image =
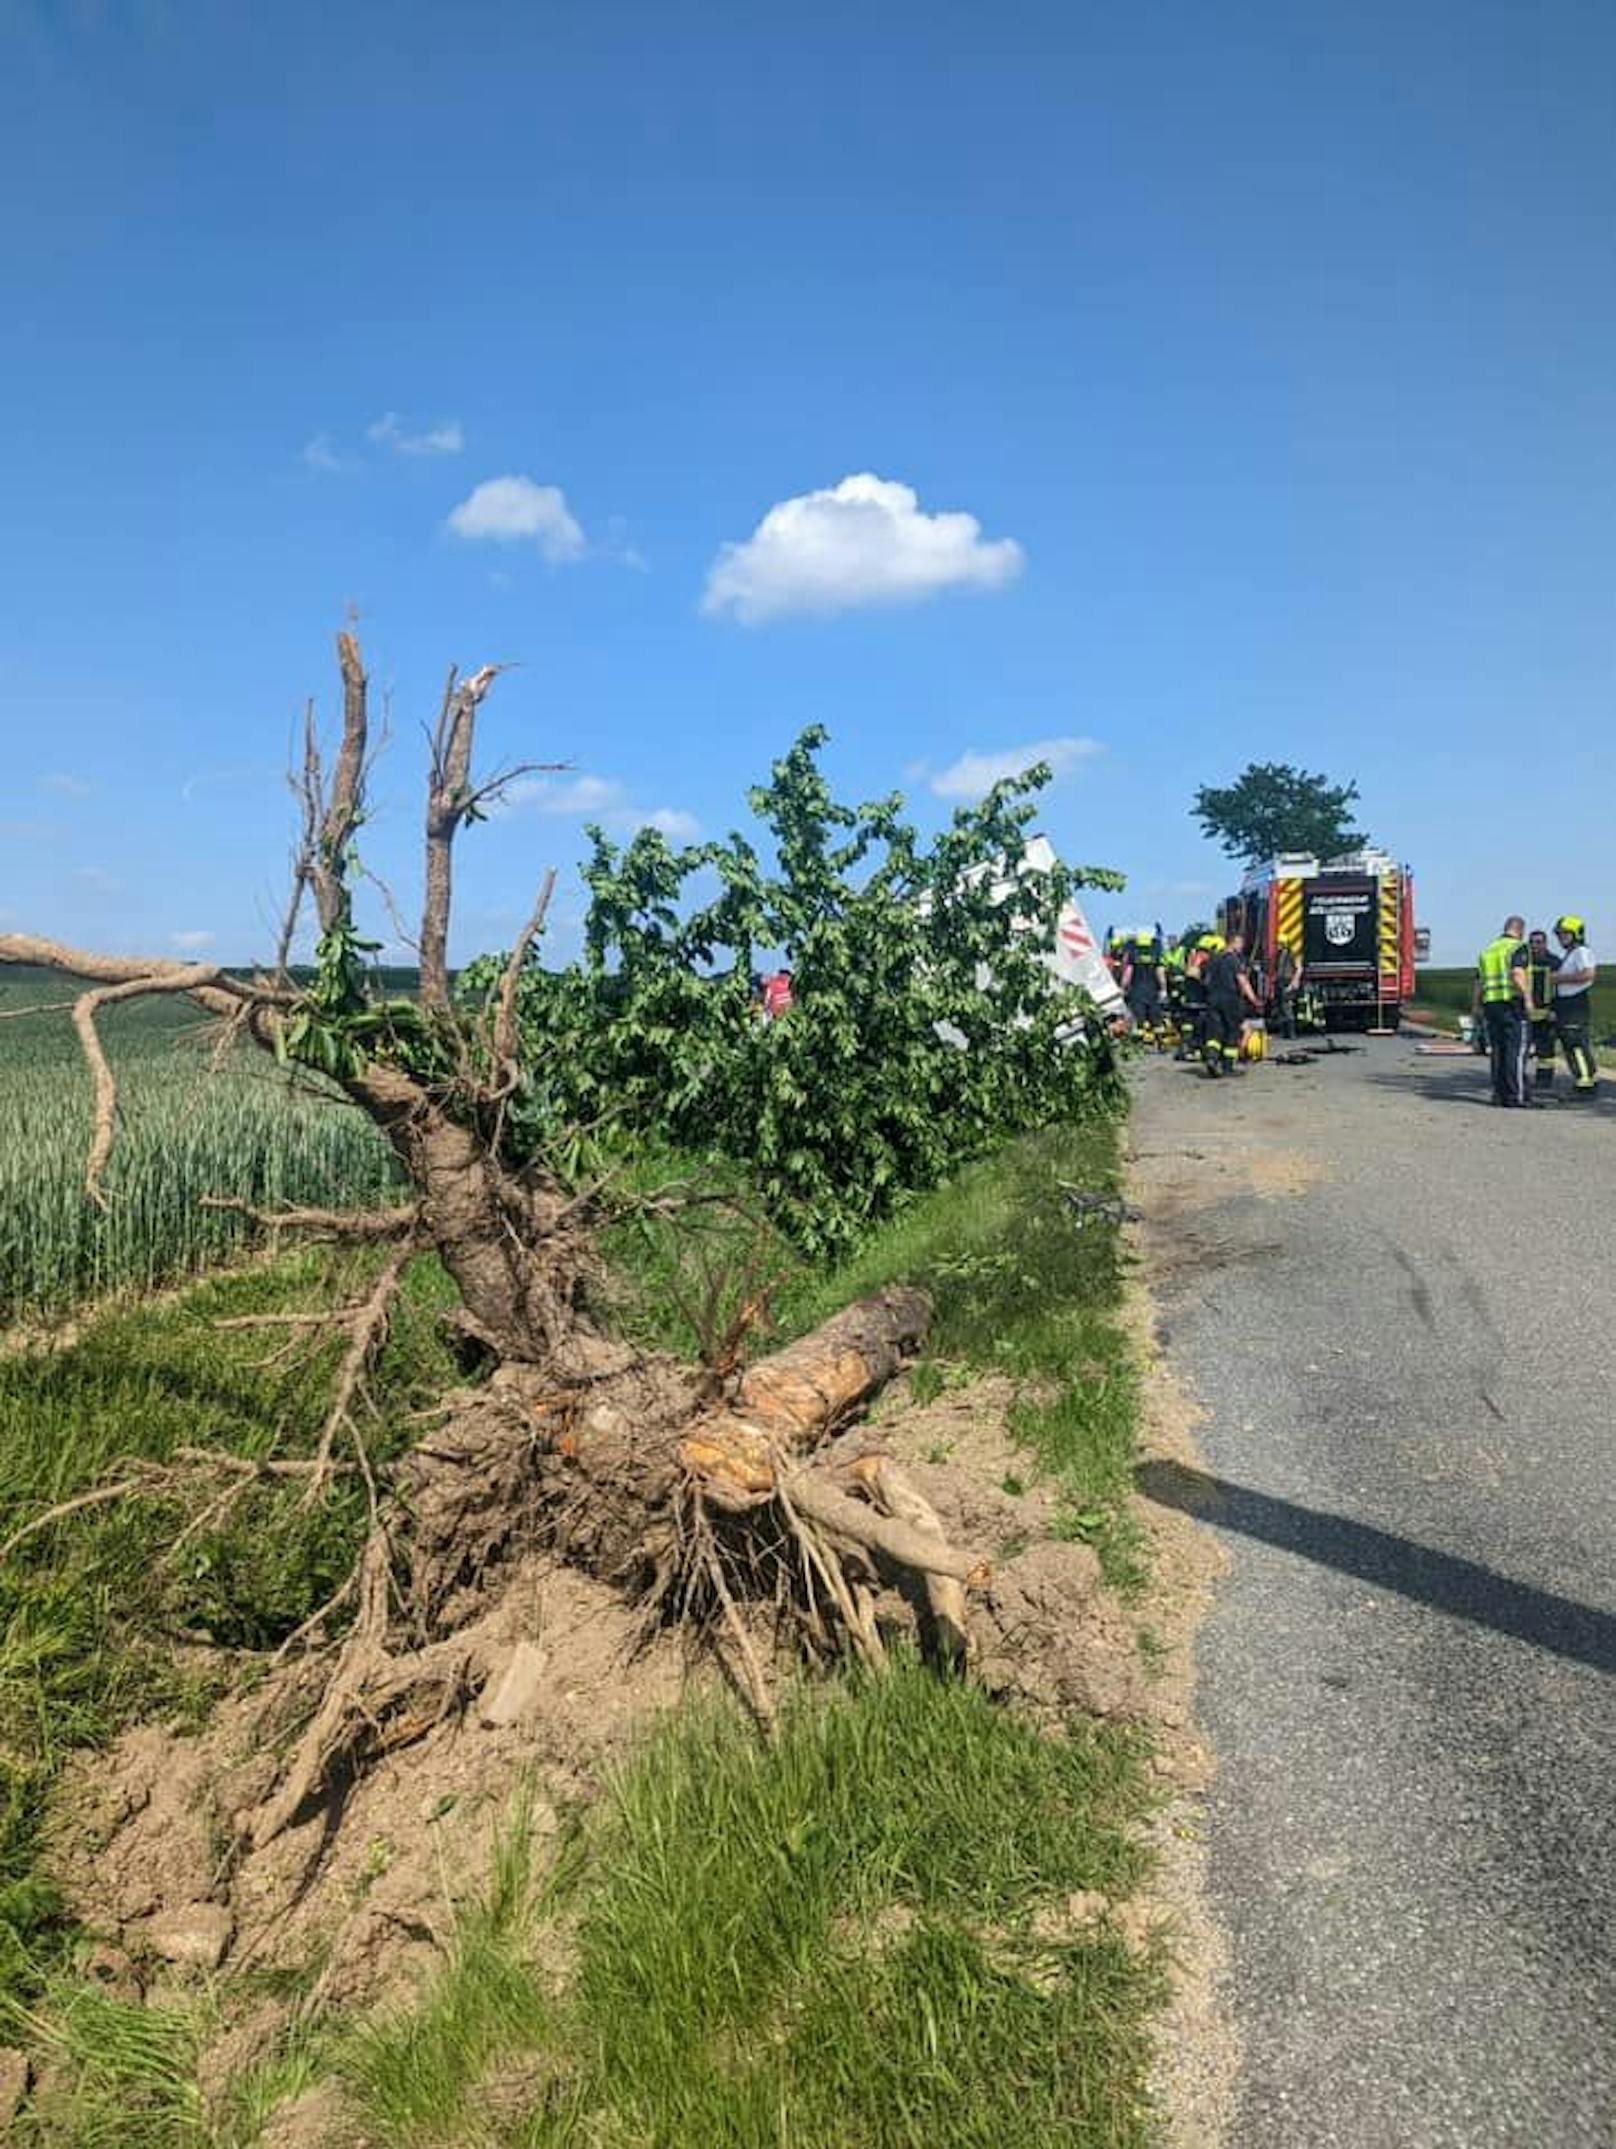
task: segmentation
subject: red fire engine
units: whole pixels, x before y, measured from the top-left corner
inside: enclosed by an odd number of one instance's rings
[[[1402,1004],[1414,994],[1416,937],[1412,874],[1382,850],[1368,848],[1324,861],[1310,854],[1287,853],[1250,873],[1240,891],[1222,905],[1222,930],[1243,933],[1258,990],[1271,990],[1281,946],[1288,946],[1302,970],[1302,992],[1312,998],[1329,1029],[1396,1029]]]

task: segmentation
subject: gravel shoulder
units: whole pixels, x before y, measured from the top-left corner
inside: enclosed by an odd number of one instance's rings
[[[1616,1812],[1608,1786],[1616,1735],[1616,1492],[1609,1421],[1616,1346],[1607,1279],[1616,1260],[1616,1206],[1600,1199],[1616,1165],[1616,1103],[1508,1115],[1487,1108],[1485,1067],[1388,1039],[1297,1069],[1266,1065],[1220,1085],[1162,1062],[1140,1072],[1132,1176],[1166,1372],[1200,1403],[1199,1459],[1147,1461],[1141,1489],[1164,1508],[1197,1514],[1227,1549],[1231,1568],[1199,1637],[1200,1723],[1219,1761],[1206,1812],[1209,1903],[1228,1936],[1232,2009],[1245,2060],[1228,2138],[1242,2149],[1493,2149],[1496,2144],[1612,2149],[1616,2134]]]

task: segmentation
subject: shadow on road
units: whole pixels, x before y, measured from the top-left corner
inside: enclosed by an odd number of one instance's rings
[[[1484,1061],[1446,1062],[1439,1060],[1429,1065],[1418,1063],[1368,1071],[1366,1079],[1370,1085],[1427,1100],[1491,1109],[1490,1080]],[[1538,1099],[1544,1112],[1566,1117],[1601,1118],[1616,1115],[1616,1083],[1606,1076],[1592,1099],[1574,1097],[1564,1085]]]
[[[1517,1638],[1545,1651],[1608,1672],[1616,1672],[1616,1617],[1575,1601],[1513,1581],[1485,1566],[1325,1511],[1307,1508],[1175,1463],[1152,1460],[1135,1471],[1141,1495],[1226,1530],[1255,1538],[1451,1615]]]

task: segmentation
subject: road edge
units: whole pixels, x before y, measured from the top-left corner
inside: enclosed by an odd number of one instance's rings
[[[1206,1835],[1207,1797],[1216,1762],[1196,1726],[1196,1641],[1229,1558],[1215,1537],[1193,1517],[1134,1495],[1131,1509],[1149,1544],[1152,1574],[1147,1621],[1155,1642],[1161,1728],[1155,1765],[1165,1795],[1146,1831],[1157,1864],[1145,1891],[1151,1921],[1161,1930],[1169,1974],[1169,1994],[1155,2018],[1150,2090],[1161,2125],[1162,2149],[1229,2149],[1243,2054],[1233,2005],[1229,1939],[1212,1908]],[[1168,1369],[1161,1349],[1146,1228],[1135,1224],[1125,1234],[1131,1269],[1124,1296],[1124,1317],[1140,1376],[1139,1461],[1167,1461],[1195,1471],[1204,1465],[1195,1431],[1205,1413],[1188,1388]],[[1131,1126],[1123,1158],[1129,1192],[1140,1193]]]

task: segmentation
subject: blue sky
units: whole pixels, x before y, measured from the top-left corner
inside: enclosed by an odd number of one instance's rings
[[[1269,757],[1358,778],[1369,830],[1414,865],[1438,954],[1465,960],[1506,909],[1581,911],[1616,936],[1609,842],[1616,420],[1616,13],[1598,4],[1292,4],[752,6],[333,0],[8,0],[0,10],[0,498],[0,698],[8,745],[0,922],[99,946],[249,955],[272,942],[291,823],[280,772],[305,697],[334,705],[331,639],[352,606],[394,729],[366,855],[413,896],[420,736],[448,663],[511,662],[488,705],[488,756],[568,760],[572,773],[466,843],[458,953],[509,939],[544,865],[575,860],[583,812],[718,832],[803,723],[830,726],[832,774],[851,793],[907,785],[927,818],[992,758],[1054,740],[1065,768],[1041,818],[1063,854],[1128,870],[1127,911],[1176,923],[1233,882],[1187,813],[1194,787]]]

